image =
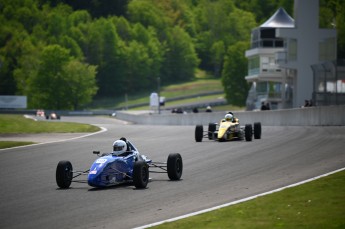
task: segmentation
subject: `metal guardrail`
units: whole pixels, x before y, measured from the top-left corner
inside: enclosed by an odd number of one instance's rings
[[[234,111],[235,115],[241,120],[241,123],[249,123],[260,122],[266,126],[345,126],[345,105],[339,105],[337,106],[326,106],[278,110],[262,111]],[[209,113],[205,112],[182,114],[148,114],[141,114],[140,118],[133,112],[118,111],[116,117],[119,119],[135,123],[147,125],[193,125],[202,124],[206,125],[210,122],[214,122],[219,120],[224,117],[224,112],[213,112]],[[56,113],[62,116],[67,115],[111,115],[116,111],[112,110],[100,110],[98,111],[81,111],[77,112],[65,111],[56,111]],[[7,110],[1,109],[0,113],[7,114],[36,114],[36,110]]]
[[[260,122],[264,126],[345,126],[345,105],[340,106],[327,106],[317,107],[299,108],[279,110],[261,111],[234,111],[235,116],[239,118],[242,124]],[[116,117],[119,119],[139,124],[146,125],[207,125],[211,122],[217,122],[221,119],[224,118],[225,112],[213,112],[209,113],[205,112],[182,114],[166,114],[162,115],[156,114],[149,114],[145,115],[141,114],[139,119],[137,114],[129,112],[118,112]]]

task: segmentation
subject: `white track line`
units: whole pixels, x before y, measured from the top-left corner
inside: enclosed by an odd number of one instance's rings
[[[302,181],[297,183],[282,187],[277,189],[252,196],[246,198],[221,205],[210,208],[195,212],[184,215],[169,219],[154,223],[134,228],[135,229],[142,229],[149,228],[155,226],[160,225],[164,223],[171,222],[186,218],[197,215],[215,210],[233,205],[247,201],[263,196],[277,192],[281,191],[285,189],[293,187],[310,182],[323,177],[345,170],[345,168],[341,168],[341,169],[336,170],[319,176]]]
[[[107,129],[103,127],[99,127],[101,128],[101,130],[93,133],[91,133],[84,135],[72,138],[59,140],[55,141],[48,142],[38,143],[27,145],[20,146],[7,148],[1,149],[0,150],[0,151],[12,149],[15,149],[27,147],[40,145],[53,143],[69,141],[86,137],[94,135],[107,131]],[[47,134],[49,134],[48,132]]]

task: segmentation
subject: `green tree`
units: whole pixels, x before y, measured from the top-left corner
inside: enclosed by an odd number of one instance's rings
[[[23,44],[23,40],[27,40],[26,39],[28,35],[21,25],[13,21],[10,21],[6,23],[2,24],[0,19],[1,26],[0,27],[0,45],[1,43],[0,50],[0,95],[12,95],[16,94],[16,83],[13,74],[14,70],[18,67],[18,59],[22,54]]]
[[[235,5],[240,9],[248,12],[252,12],[253,13],[258,24],[261,24],[267,20],[278,8],[283,7],[292,17],[293,13],[293,9],[294,1],[288,0],[234,0]]]
[[[43,15],[44,19],[42,23],[45,30],[47,30],[49,36],[47,38],[49,43],[58,43],[59,40],[62,35],[66,34],[68,30],[68,26],[67,22],[68,16],[72,13],[72,9],[68,6],[63,4],[59,4],[57,7],[50,9],[49,7],[45,6],[43,9]]]
[[[32,37],[28,37],[22,41],[23,48],[22,49],[21,55],[17,57],[17,66],[13,73],[17,88],[17,94],[22,95],[27,95],[28,89],[28,80],[32,77],[36,75],[39,67],[39,61],[40,51],[43,48],[38,45],[35,46],[32,42]]]
[[[223,70],[222,75],[222,82],[228,103],[237,106],[244,106],[246,101],[247,94],[249,89],[249,85],[246,81],[244,77],[247,73],[247,60],[244,55],[245,50],[249,49],[249,42],[240,41],[233,45],[228,48],[226,56]]]
[[[85,65],[71,58],[69,50],[57,45],[48,45],[43,50],[40,59],[37,74],[31,76],[28,80],[28,99],[30,108],[57,109],[57,110],[66,109],[74,109],[89,101],[97,89],[94,78],[96,73],[94,66]]]
[[[152,87],[155,83],[160,74],[164,52],[165,51],[162,45],[159,41],[157,37],[156,31],[153,27],[149,26],[147,29],[140,24],[138,23],[134,25],[132,34],[135,42],[131,41],[129,47],[131,49],[137,45],[138,51],[133,50],[132,54],[141,55],[143,57],[137,57],[133,56],[133,59],[139,61],[137,64],[141,67],[139,68],[136,67],[137,71],[135,73],[142,81],[141,85],[143,86],[142,89],[148,89]],[[133,63],[127,56],[126,61]],[[127,71],[134,72],[127,67]],[[135,83],[137,87],[140,86]],[[137,82],[137,80],[133,81]]]
[[[97,76],[98,83],[100,90],[99,96],[109,96],[120,95],[124,93],[124,88],[118,87],[123,80],[125,68],[124,65],[125,54],[124,53],[124,45],[122,41],[119,37],[116,30],[114,25],[110,19],[100,19],[98,20],[101,39],[97,42],[100,47],[101,53],[101,58],[98,66],[99,72]]]
[[[112,17],[113,22],[115,25],[117,32],[120,37],[124,42],[128,42],[128,41],[132,40],[132,30],[131,25],[126,18],[122,17],[116,18],[118,17]]]
[[[126,62],[125,64],[126,68],[124,81],[125,83],[120,85],[125,86],[126,92],[133,92],[144,89],[148,88],[150,84],[151,72],[150,65],[150,61],[151,61],[149,57],[147,48],[142,44],[132,40],[126,48]]]
[[[224,28],[226,22],[227,24],[227,14],[231,12],[233,7],[228,5],[232,2],[226,2],[222,5],[220,1],[214,1],[202,0],[197,6],[194,10],[196,21],[196,46],[196,50],[201,60],[201,64],[200,67],[208,71],[213,72],[215,68],[215,62],[211,52],[214,52],[214,48],[213,44],[219,41],[223,41],[226,48],[229,44],[225,43],[225,35],[226,37],[228,32]]]
[[[29,107],[36,108],[40,107],[46,109],[69,109],[64,102],[64,98],[69,94],[64,90],[66,81],[63,76],[63,66],[67,64],[70,60],[70,55],[68,50],[58,45],[49,45],[43,49],[41,57],[41,62],[37,74],[33,76],[29,80],[29,93],[28,95]]]
[[[87,11],[81,10],[80,11],[76,11],[69,15],[68,20],[68,30],[66,35],[71,38],[75,41],[82,53],[82,57],[86,59],[85,60],[90,62],[89,54],[90,32],[93,29],[91,17]],[[72,45],[69,41],[64,47],[68,47],[68,44],[74,46],[73,42],[72,40]],[[75,51],[76,49],[77,51],[78,47],[74,47]]]
[[[257,25],[256,20],[255,22],[255,17],[252,13],[239,9],[235,9],[229,14],[228,19],[228,24],[226,28],[226,30],[232,36],[227,36],[228,38],[226,45],[231,45],[239,41],[249,41],[250,39],[252,29],[256,27]]]
[[[63,35],[59,40],[59,44],[63,47],[64,47],[70,50],[71,55],[74,56],[74,57],[82,60],[84,57],[81,49],[77,42],[72,38],[66,35]]]
[[[151,27],[147,30],[149,30],[150,37],[151,37],[146,44],[144,44],[147,49],[149,57],[149,64],[151,80],[149,87],[151,89],[153,84],[154,86],[158,77],[161,77],[160,73],[163,65],[163,60],[165,52],[166,51],[164,47],[158,39],[156,32],[154,28]]]
[[[320,11],[319,24],[320,28],[335,28],[337,31],[337,58],[340,59],[344,59],[345,57],[345,5],[343,0],[321,0],[320,3]]]
[[[336,24],[338,40],[338,52],[337,50],[338,55],[338,59],[345,59],[345,4],[341,4],[339,0],[338,8],[337,9]]]
[[[224,42],[223,41],[214,42],[210,50],[212,57],[212,62],[214,65],[214,72],[216,77],[220,77],[221,75],[221,71],[222,69],[225,52]]]
[[[56,6],[62,2],[63,2],[73,7],[74,10],[87,10],[93,16],[91,17],[97,18],[106,17],[115,15],[119,16],[123,16],[127,13],[126,12],[127,5],[130,0],[117,0],[113,1],[97,0],[88,1],[90,0],[62,0],[64,1],[58,0],[37,0],[40,2],[44,3],[48,3],[52,6]]]
[[[177,26],[175,26],[172,30],[167,33],[167,50],[164,57],[163,66],[162,71],[163,71],[162,75],[164,82],[172,82],[187,81],[193,79],[195,71],[199,63],[199,60],[196,53],[191,37],[184,30]]]
[[[0,0],[0,15],[4,17],[7,21],[15,21],[23,26],[26,31],[31,32],[33,27],[38,23],[40,23],[40,13],[36,0],[27,0],[23,1],[19,0]]]
[[[133,23],[140,23],[144,26],[147,27],[151,26],[157,29],[158,30],[163,31],[169,26],[168,22],[168,18],[165,16],[164,11],[160,10],[156,5],[154,1],[131,1],[128,5],[128,9],[127,9],[129,17],[129,21]]]
[[[187,32],[190,36],[194,36],[196,35],[195,26],[195,19],[193,11],[194,4],[189,0],[180,1],[182,0],[167,0],[161,1],[151,0],[159,10],[163,12],[167,19],[166,19],[168,23],[172,26],[178,26],[180,27]]]
[[[18,60],[21,56],[25,47],[24,41],[26,42],[29,35],[28,31],[33,29],[34,24],[39,23],[39,14],[34,0],[21,1],[19,0],[0,0],[0,71],[0,95],[12,95],[17,94],[16,82],[14,78],[14,72],[18,65]]]
[[[64,90],[68,91],[68,95],[65,99],[66,107],[71,107],[75,110],[82,108],[83,106],[92,101],[93,96],[95,95],[98,89],[96,85],[96,66],[85,64],[77,60],[72,60],[66,64],[63,68],[63,74],[65,82],[65,86]]]

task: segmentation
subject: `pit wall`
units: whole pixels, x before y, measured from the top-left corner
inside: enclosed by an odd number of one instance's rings
[[[338,106],[328,106],[312,107],[280,110],[260,111],[233,111],[235,117],[239,118],[241,124],[251,124],[255,122],[261,122],[262,125],[269,126],[345,126],[345,105],[340,105]],[[207,125],[212,122],[218,122],[224,117],[226,112],[196,113],[181,114],[169,113],[155,114],[121,111],[120,111],[116,113],[116,118],[126,121],[138,124],[149,125]]]

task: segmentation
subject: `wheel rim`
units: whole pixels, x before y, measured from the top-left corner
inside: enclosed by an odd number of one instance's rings
[[[71,180],[72,178],[72,173],[70,168],[68,167],[66,167],[65,171],[65,175],[68,180]]]
[[[181,171],[181,166],[182,168],[181,164],[181,160],[178,158],[176,162],[176,169],[177,173],[180,173]]]
[[[148,178],[148,174],[146,169],[144,166],[142,169],[142,178],[143,182],[147,182]]]

